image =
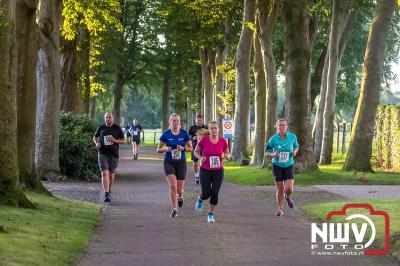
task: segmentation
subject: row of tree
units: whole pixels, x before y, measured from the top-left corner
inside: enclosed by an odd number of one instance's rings
[[[333,134],[334,117],[339,111],[335,100],[339,97],[341,104],[347,101],[352,105],[359,98],[359,106],[355,117],[357,122],[360,116],[369,115],[368,122],[358,123],[353,129],[351,145],[346,163],[345,169],[371,170],[370,162],[374,127],[374,118],[381,88],[381,76],[391,71],[384,71],[384,62],[390,57],[391,49],[397,54],[397,48],[390,45],[385,54],[385,46],[388,39],[398,41],[398,13],[396,1],[345,1],[341,0],[323,1],[311,4],[307,1],[259,0],[247,0],[240,10],[240,1],[187,1],[181,0],[168,3],[167,13],[174,17],[179,13],[172,7],[174,3],[184,10],[186,16],[179,18],[194,26],[179,32],[183,39],[190,40],[198,47],[201,70],[203,98],[200,111],[204,113],[206,120],[221,119],[221,115],[235,116],[235,137],[232,150],[234,158],[248,157],[248,127],[252,89],[254,85],[255,126],[256,130],[252,164],[257,165],[266,164],[263,154],[265,140],[274,133],[274,124],[278,116],[287,117],[290,129],[298,135],[301,148],[296,166],[298,170],[315,170],[318,164],[330,164],[332,160]],[[283,111],[277,109],[278,73],[283,73],[285,77],[285,102]],[[234,79],[229,75],[230,57],[234,59]],[[310,122],[314,102],[316,111],[313,127]],[[364,66],[363,72],[359,66],[358,79],[353,73],[358,64]],[[391,20],[395,10],[397,15],[394,25],[389,31]],[[240,35],[235,39],[234,29],[241,25]],[[234,24],[240,13],[242,9],[242,24]],[[233,96],[229,85],[232,79],[235,83]],[[362,158],[351,154],[361,154],[370,155]],[[360,98],[355,93],[361,85]],[[346,65],[341,67],[342,59],[346,60]],[[369,62],[375,62],[373,71]],[[345,54],[346,48],[349,41],[351,45]],[[364,37],[364,43],[356,33]],[[368,98],[373,98],[375,102],[371,102]]]

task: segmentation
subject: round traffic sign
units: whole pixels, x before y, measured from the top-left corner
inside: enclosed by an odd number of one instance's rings
[[[228,121],[229,122],[225,122],[224,125],[224,126],[226,129],[230,129],[232,127],[232,123]]]

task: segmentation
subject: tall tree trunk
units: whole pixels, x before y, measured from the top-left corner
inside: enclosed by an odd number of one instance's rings
[[[237,49],[236,66],[236,102],[234,118],[235,123],[234,130],[234,140],[232,150],[232,158],[236,160],[243,158],[248,158],[248,150],[247,152],[249,138],[248,135],[250,103],[249,101],[250,95],[250,62],[253,30],[249,28],[248,24],[254,24],[255,16],[255,0],[244,0],[244,21],[241,32],[240,38]]]
[[[90,41],[90,34],[87,27],[81,27],[79,37],[78,56],[77,60],[78,74],[78,84],[77,86],[79,99],[78,104],[77,112],[83,114],[89,114],[90,96],[90,80],[89,63]]]
[[[311,85],[310,83],[311,91],[311,104],[310,109],[312,110],[314,107],[315,100],[319,93],[321,86],[322,77],[325,64],[325,59],[327,56],[327,48],[324,48],[321,53],[318,60],[311,78]]]
[[[325,99],[325,107],[323,117],[323,132],[321,153],[319,163],[322,164],[330,164],[332,160],[333,139],[334,125],[335,109],[336,89],[339,66],[339,49],[340,37],[345,24],[346,13],[348,12],[348,4],[346,0],[333,0],[333,7],[331,24],[328,49],[329,51],[329,63],[327,81],[327,89]]]
[[[35,130],[36,106],[37,95],[36,80],[36,70],[38,46],[37,36],[38,32],[36,21],[36,5],[35,1],[17,0],[16,7],[16,23],[17,57],[18,66],[17,71],[17,119],[18,163],[19,179],[20,183],[30,188],[42,191],[46,191],[37,178],[34,167]]]
[[[113,90],[113,96],[114,100],[113,105],[113,109],[114,123],[118,125],[120,125],[121,121],[121,105],[123,94],[123,87],[125,83],[124,80],[123,75],[120,70],[118,70],[116,75],[116,79]]]
[[[231,57],[232,53],[232,46],[233,32],[232,34],[233,28],[233,24],[232,26],[233,20],[231,12],[228,12],[224,22],[224,49],[223,53],[224,61],[225,61]]]
[[[224,79],[223,74],[222,72],[218,70],[218,67],[222,65],[224,61],[223,54],[223,49],[221,48],[217,48],[217,51],[215,59],[216,70],[215,83],[215,92],[213,93],[214,99],[214,109],[215,113],[214,120],[218,121],[219,124],[222,125],[222,120],[223,116],[218,112],[218,108],[222,109],[223,103],[222,99],[218,96],[223,94],[223,85]]]
[[[347,43],[351,36],[355,28],[358,16],[359,10],[350,10],[346,15],[344,28],[341,34],[339,45],[339,66],[341,61],[341,60],[346,47]]]
[[[308,112],[308,80],[310,68],[311,46],[312,37],[309,30],[310,24],[310,15],[307,9],[307,0],[301,0],[295,1],[289,0],[283,0],[284,28],[285,57],[286,87],[286,104],[289,126],[289,130],[293,131],[297,136],[300,147],[299,153],[296,159],[295,169],[299,171],[317,170],[317,166],[313,159],[313,151],[311,135],[310,115]]]
[[[199,55],[201,64],[203,84],[203,97],[204,121],[207,123],[213,119],[213,98],[212,77],[212,70],[210,67],[210,61],[212,57],[212,53],[211,49],[203,50],[205,49],[200,49],[199,51]]]
[[[225,47],[223,52],[224,62],[226,64],[228,63],[231,58],[232,54],[232,41],[233,37],[232,30],[233,26],[232,25],[233,21],[231,12],[228,12],[228,13],[225,19],[224,26],[224,41]],[[224,75],[223,92],[222,91],[223,95],[225,98],[229,92],[230,94],[229,83],[229,78],[227,74],[225,77]],[[229,113],[228,117],[231,117],[228,109],[229,107],[226,101],[225,102],[223,108],[223,110],[225,114],[225,116]]]
[[[274,127],[277,117],[277,103],[278,99],[277,92],[277,76],[276,63],[272,48],[272,35],[275,24],[281,8],[282,2],[281,0],[274,0],[270,7],[268,1],[264,0],[257,0],[257,15],[259,19],[260,27],[260,33],[258,37],[260,40],[264,70],[266,76],[267,92],[266,115],[265,138],[267,139],[275,133],[275,127]],[[270,159],[264,158],[263,166],[266,167],[270,165]]]
[[[319,162],[321,153],[322,145],[323,123],[323,115],[325,107],[325,103],[327,87],[327,79],[329,64],[329,50],[325,57],[324,67],[321,80],[321,85],[319,101],[316,112],[312,134],[313,139],[314,143],[314,155],[316,162]],[[338,64],[340,67],[340,64],[347,42],[350,38],[355,26],[357,20],[358,12],[357,10],[352,10],[347,13],[345,20],[345,25],[340,37],[338,57]]]
[[[90,97],[90,118],[93,120],[97,120],[97,111],[96,107],[97,103],[97,99],[94,95],[94,97]]]
[[[164,131],[168,129],[169,127],[169,102],[170,92],[169,85],[171,73],[171,68],[169,63],[167,63],[164,74],[163,82],[162,101],[162,130]]]
[[[326,96],[325,97],[325,107],[323,117],[323,129],[320,159],[319,160],[321,164],[330,164],[332,160],[333,140],[335,105],[336,92],[337,76],[342,56],[348,40],[350,37],[355,25],[358,11],[346,11],[347,7],[347,1],[340,1],[339,3],[335,2],[337,14],[336,15],[339,18],[335,18],[335,12],[331,22],[336,24],[332,25],[335,37],[334,42],[331,46],[331,37],[330,40],[329,50],[331,50],[333,45],[335,57],[329,56],[328,72]],[[329,51],[330,56],[331,51]]]
[[[192,101],[190,96],[186,96],[186,103],[187,101],[186,111],[187,123],[188,129],[189,129],[191,125],[192,125],[194,121],[193,116],[193,112],[191,107],[192,105]]]
[[[323,113],[325,108],[325,104],[327,85],[327,77],[329,64],[329,58],[328,51],[325,58],[324,66],[322,75],[320,91],[319,98],[312,132],[312,136],[314,145],[314,158],[315,162],[319,162],[322,146],[323,123]]]
[[[263,62],[260,40],[258,37],[260,31],[258,19],[256,16],[255,31],[253,41],[254,55],[253,68],[255,84],[255,134],[253,150],[253,158],[251,164],[259,166],[263,164],[264,154],[265,137],[266,131],[265,132],[266,120],[266,81]]]
[[[36,135],[35,158],[36,172],[39,178],[48,180],[60,178],[59,163],[59,116],[61,101],[61,90],[60,67],[59,55],[60,47],[59,43],[60,37],[59,28],[61,13],[61,1],[40,0],[39,9],[37,15],[37,22],[39,26],[39,46],[37,72],[37,86],[38,90],[36,126]]]
[[[19,183],[18,174],[17,125],[17,90],[16,85],[17,63],[17,53],[15,29],[15,0],[3,0],[0,4],[0,8],[2,12],[0,19],[0,29],[1,33],[0,38],[0,77],[2,82],[0,84],[0,99],[2,99],[2,103],[0,106],[0,111],[2,115],[2,121],[0,124],[0,136],[3,142],[0,148],[0,204],[6,204],[18,206],[27,206],[29,203],[21,191]]]
[[[78,76],[77,69],[77,39],[71,40],[65,40],[63,37],[61,40],[62,49],[61,60],[61,111],[68,112],[75,112],[77,108],[79,98],[78,94],[77,83],[78,82],[77,77]]]
[[[363,76],[360,91],[360,95],[353,128],[351,133],[350,146],[344,166],[344,170],[368,171],[372,171],[370,160],[372,155],[372,145],[375,123],[376,112],[380,96],[381,76],[384,60],[384,55],[388,30],[396,5],[396,0],[383,0],[378,3],[370,30],[364,59]]]
[[[210,74],[210,77],[211,91],[210,95],[204,96],[205,99],[208,98],[209,102],[210,105],[208,107],[211,112],[211,116],[209,121],[215,120],[216,115],[215,96],[214,98],[215,93],[215,89],[216,67],[216,51],[210,48],[207,52],[207,66],[209,70]]]

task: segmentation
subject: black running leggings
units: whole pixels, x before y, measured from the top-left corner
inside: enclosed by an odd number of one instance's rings
[[[224,171],[223,169],[215,170],[209,170],[201,168],[200,169],[200,181],[202,192],[201,197],[200,195],[201,200],[206,200],[211,197],[210,202],[210,204],[215,205],[219,204],[218,203],[218,196],[220,188],[221,187],[224,175]]]

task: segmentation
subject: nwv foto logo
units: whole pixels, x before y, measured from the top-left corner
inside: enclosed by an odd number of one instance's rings
[[[339,223],[330,222],[322,223],[321,227],[314,223],[311,224],[311,250],[321,250],[325,251],[332,250],[346,250],[350,248],[360,251],[363,250],[365,255],[385,255],[389,250],[389,215],[383,211],[375,211],[373,207],[369,204],[345,204],[342,210],[329,212],[326,218],[329,222],[333,216],[346,216],[344,220],[350,222]],[[368,209],[370,213],[369,216],[382,216],[385,222],[385,226],[384,230],[385,234],[385,245],[383,249],[379,250],[365,250],[375,241],[377,228],[371,218],[366,215],[359,213],[347,215],[347,209],[359,209],[361,208]],[[364,221],[361,223],[351,222],[354,219],[358,219]],[[370,228],[370,233],[368,237],[366,233],[368,228]],[[353,238],[350,237],[350,231],[352,234]],[[350,242],[355,244],[350,246]]]

